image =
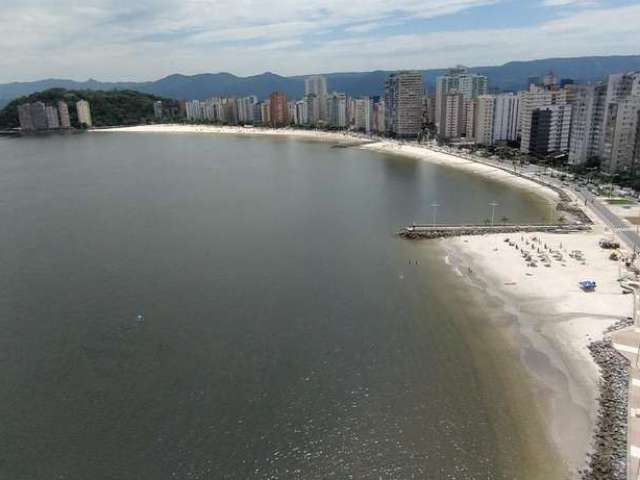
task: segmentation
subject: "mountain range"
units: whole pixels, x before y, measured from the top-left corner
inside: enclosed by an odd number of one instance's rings
[[[254,76],[239,77],[229,73],[209,73],[193,75],[174,74],[155,81],[141,82],[103,82],[92,79],[80,82],[62,79],[49,79],[30,82],[16,82],[0,84],[0,108],[15,98],[51,88],[62,88],[74,90],[134,90],[144,93],[178,99],[203,99],[213,96],[244,96],[254,94],[263,99],[276,90],[282,91],[291,98],[301,97],[304,93],[304,76],[287,77],[268,72]],[[570,78],[579,83],[593,82],[605,79],[609,74],[640,70],[640,55],[622,56],[599,56],[568,58],[555,58],[527,61],[513,61],[500,66],[471,67],[470,72],[488,75],[491,91],[511,91],[527,88],[529,77],[540,76],[552,71],[562,78]],[[383,95],[384,81],[390,72],[380,70],[370,72],[326,73],[329,90],[343,92],[350,96]],[[446,69],[423,70],[426,86],[429,92],[433,92],[436,77],[445,73]]]

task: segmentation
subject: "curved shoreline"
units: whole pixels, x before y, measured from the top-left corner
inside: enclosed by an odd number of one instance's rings
[[[481,176],[488,179],[524,189],[536,194],[548,201],[556,203],[559,199],[559,195],[552,188],[544,186],[532,180],[516,176],[499,168],[451,154],[435,150],[426,145],[413,144],[386,138],[371,137],[351,132],[331,132],[319,130],[310,130],[287,128],[274,129],[270,128],[252,127],[171,124],[159,124],[127,127],[112,127],[89,130],[93,132],[167,133],[186,134],[221,134],[230,135],[288,137],[327,142],[335,142],[377,152],[402,156],[421,160],[444,167],[461,170]]]
[[[516,319],[509,329],[516,341],[521,361],[531,378],[544,414],[546,429],[569,470],[575,475],[585,466],[585,455],[589,452],[597,418],[599,370],[588,348],[591,343],[601,339],[606,328],[628,314],[632,309],[617,290],[617,265],[607,259],[596,243],[605,229],[596,224],[593,232],[567,235],[537,234],[556,246],[559,241],[585,251],[588,260],[595,259],[593,271],[598,276],[599,292],[585,297],[577,290],[576,283],[582,276],[591,274],[589,269],[564,268],[558,264],[549,269],[542,266],[536,270],[529,270],[513,250],[503,246],[502,240],[510,235],[498,235],[448,240],[445,250],[459,258],[459,266],[463,263],[482,273],[479,279],[492,290],[491,294],[502,299],[506,310]],[[305,130],[183,125],[149,125],[93,130],[99,132],[185,133],[288,137],[339,143],[377,152],[413,158],[450,168],[458,169],[531,192],[552,203],[559,200],[558,192],[535,181],[513,175],[503,169],[432,149],[427,146],[386,139],[373,139],[355,134]],[[581,303],[588,297],[588,306]]]

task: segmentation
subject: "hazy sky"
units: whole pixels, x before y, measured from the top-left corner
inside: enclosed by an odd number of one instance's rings
[[[241,75],[250,75],[270,71],[284,75],[382,69],[447,67],[454,64],[495,65],[509,61],[551,57],[640,53],[640,2],[627,0],[283,0],[271,2],[248,0],[0,0],[0,82],[33,80],[50,77],[82,80],[91,77],[103,80],[152,80],[174,72],[187,74],[226,71]]]

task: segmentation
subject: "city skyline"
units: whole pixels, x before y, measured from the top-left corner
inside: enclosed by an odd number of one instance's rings
[[[4,33],[0,45],[7,54],[0,61],[0,82],[23,81],[54,77],[141,80],[178,72],[190,74],[212,71],[231,71],[242,76],[277,70],[282,75],[298,75],[338,71],[353,71],[444,68],[456,63],[472,66],[501,64],[514,59],[528,60],[538,58],[637,53],[640,33],[635,26],[640,20],[640,5],[628,0],[581,1],[577,0],[467,0],[419,2],[404,0],[391,4],[382,1],[352,2],[346,5],[336,2],[287,2],[276,10],[260,2],[245,3],[169,0],[131,4],[115,0],[96,0],[83,7],[68,1],[33,0],[6,5],[0,23]]]

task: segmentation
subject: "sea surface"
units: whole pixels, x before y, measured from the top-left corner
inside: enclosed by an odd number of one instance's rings
[[[509,393],[527,387],[517,372],[517,361],[492,326],[501,314],[479,295],[473,296],[445,262],[437,242],[406,242],[393,233],[412,222],[432,222],[432,202],[438,202],[437,222],[481,222],[492,214],[489,202],[497,201],[496,218],[540,222],[549,210],[545,201],[521,190],[422,161],[298,139],[187,134],[111,133],[0,139],[0,479],[22,480],[87,479],[497,479],[532,478],[546,467],[539,462],[547,447],[527,400],[511,403]]]

